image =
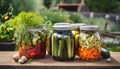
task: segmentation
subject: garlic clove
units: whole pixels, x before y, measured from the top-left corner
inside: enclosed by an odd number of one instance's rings
[[[26,56],[22,56],[21,58],[22,60],[27,61],[27,57]]]
[[[110,63],[111,61],[111,59],[109,58],[105,60],[107,61],[105,62]]]
[[[22,63],[23,65],[24,61],[23,59],[19,59],[18,61],[21,65]]]
[[[13,60],[15,60],[17,62],[20,58],[19,54],[15,54],[14,56],[13,54]]]

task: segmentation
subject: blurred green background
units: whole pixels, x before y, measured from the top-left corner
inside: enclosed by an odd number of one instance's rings
[[[61,3],[59,2],[63,0],[0,0],[0,12],[1,14],[5,13],[8,9],[9,8],[9,4],[13,4],[12,5],[14,9],[14,14],[17,14],[21,11],[39,11],[39,10],[44,8],[45,7],[50,8],[51,5],[53,5],[53,2],[55,7],[58,3]],[[90,11],[97,12],[113,13],[120,13],[120,0],[85,0],[86,5],[89,9]],[[80,0],[64,0],[65,3],[79,3],[82,1]]]

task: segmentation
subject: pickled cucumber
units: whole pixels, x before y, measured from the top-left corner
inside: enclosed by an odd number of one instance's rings
[[[72,57],[76,56],[73,54],[75,54],[75,50],[74,52],[75,48],[74,45],[75,47],[74,42],[74,41],[73,37],[71,43],[72,47],[71,45],[72,49],[71,47],[72,51],[71,49]]]
[[[79,34],[75,35],[75,48],[77,48],[79,44],[78,39],[79,41]]]
[[[72,47],[70,37],[69,36],[65,38],[67,43],[68,56],[68,58],[71,58],[72,56]]]
[[[58,56],[58,38],[56,33],[52,35],[52,56]]]
[[[58,51],[58,57],[63,57],[63,53],[64,43],[64,38],[63,38],[59,40],[59,47],[57,51]]]

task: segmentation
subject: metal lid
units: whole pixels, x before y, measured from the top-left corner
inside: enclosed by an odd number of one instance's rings
[[[71,24],[72,28],[79,28],[79,27],[87,24],[82,23],[74,23],[76,24]]]
[[[70,25],[70,23],[60,22],[62,23],[55,23],[54,26],[59,25]]]
[[[56,23],[55,25],[54,23],[53,29],[56,30],[71,30],[71,25],[68,23]]]
[[[81,26],[80,29],[81,30],[92,30],[90,31],[95,30],[99,30],[99,27],[95,25],[83,25],[85,26]]]

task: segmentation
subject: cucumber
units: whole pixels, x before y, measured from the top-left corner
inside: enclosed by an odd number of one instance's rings
[[[54,56],[54,35],[53,33],[51,41],[52,43],[51,44],[52,50],[52,54],[50,55]]]
[[[71,59],[72,57],[72,48],[71,41],[69,36],[68,36],[65,38],[67,43],[67,46],[68,50],[67,48],[68,52],[68,58]]]
[[[71,44],[71,51],[72,57],[75,56],[75,52],[74,49],[75,51],[74,39],[72,37],[71,41],[72,39]]]
[[[63,52],[63,56],[64,60],[67,60],[68,58],[68,47],[66,39],[64,37],[64,45]]]
[[[59,44],[58,55],[59,57],[63,57],[63,52],[64,42],[64,38],[63,38],[59,40]]]
[[[79,38],[79,34],[78,34],[76,35],[75,36],[75,48],[77,49],[79,45],[79,40],[78,42]]]
[[[52,56],[57,56],[58,48],[58,42],[57,38],[58,40],[57,34],[53,34],[52,37]]]
[[[101,54],[102,58],[106,59],[110,57],[110,53],[107,49],[103,48],[101,48]]]

